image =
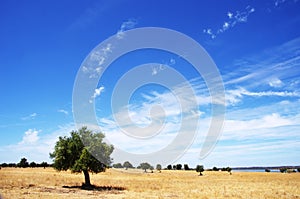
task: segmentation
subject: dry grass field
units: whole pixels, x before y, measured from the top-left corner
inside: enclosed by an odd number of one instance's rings
[[[91,175],[91,182],[98,187],[97,190],[82,190],[78,188],[83,180],[83,174],[72,174],[69,172],[58,172],[50,168],[28,168],[24,169],[14,168],[2,168],[0,171],[0,191],[2,198],[7,199],[24,198],[28,198],[32,199],[37,198],[118,198],[248,198],[300,198],[300,173],[283,174],[281,173],[259,173],[235,172],[231,175],[226,172],[214,172],[208,171],[204,172],[204,176],[200,176],[194,171],[166,171],[150,173],[143,173],[138,170],[130,170],[130,171],[109,169],[107,172],[98,174]]]

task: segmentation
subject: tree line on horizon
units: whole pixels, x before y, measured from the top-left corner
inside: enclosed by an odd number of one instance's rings
[[[34,162],[34,161],[29,163],[25,157],[21,158],[21,159],[19,163],[4,163],[0,164],[0,167],[12,167],[25,168],[29,168],[42,167],[46,168],[44,167],[52,167],[52,164],[50,164],[46,162],[42,161],[44,162],[38,163]]]

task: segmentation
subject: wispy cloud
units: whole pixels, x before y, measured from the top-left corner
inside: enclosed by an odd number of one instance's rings
[[[231,28],[235,27],[237,24],[242,23],[246,23],[248,20],[249,15],[254,12],[255,12],[255,8],[251,7],[252,6],[248,6],[244,9],[245,10],[232,12],[228,11],[227,16],[227,18],[221,27],[217,28],[215,31],[210,28],[203,29],[203,33],[208,35],[213,39],[215,39],[219,34],[223,33]]]
[[[291,2],[295,3],[299,1],[297,0],[274,0],[274,6],[277,7],[278,7],[282,4],[286,3],[287,2]]]
[[[124,33],[127,29],[128,30],[135,28],[135,27],[137,24],[138,23],[136,19],[128,19],[127,21],[123,22],[120,28],[117,33],[117,38],[119,39],[123,39],[124,37]]]
[[[33,113],[29,115],[21,118],[23,120],[31,120],[35,119],[38,114],[37,113]]]
[[[66,115],[70,114],[69,113],[69,112],[63,109],[60,109],[57,111]]]
[[[283,91],[269,91],[255,92],[251,92],[242,87],[239,88],[234,90],[227,90],[226,93],[226,99],[227,105],[234,105],[242,100],[245,96],[256,97],[279,97],[300,97],[300,93],[293,91],[295,92]]]
[[[232,64],[230,67],[236,69],[226,73],[222,76],[227,90],[229,89],[233,90],[232,86],[233,87],[244,87],[249,90],[257,90],[258,88],[261,90],[270,90],[270,88],[276,91],[285,92],[283,91],[295,92],[299,93],[298,79],[296,75],[299,75],[300,57],[299,53],[300,51],[300,38],[296,38],[281,45],[265,51],[255,55],[249,56],[246,58],[241,59]]]
[[[89,60],[88,64],[91,66],[82,65],[81,69],[83,73],[88,75],[88,78],[98,78],[101,74],[103,71],[103,66],[106,61],[111,53],[113,52],[113,47],[112,43],[108,43],[101,49],[92,51],[92,52],[89,56]],[[122,39],[123,38],[125,34],[124,32],[131,29],[135,27],[137,23],[137,20],[133,19],[126,20],[128,21],[123,22],[120,28],[117,32],[116,35],[118,39]]]

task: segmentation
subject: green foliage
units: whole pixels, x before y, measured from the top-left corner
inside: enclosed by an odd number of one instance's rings
[[[187,165],[189,164],[184,164],[184,170],[190,170],[189,166]]]
[[[212,170],[214,171],[218,171],[220,170],[216,167],[213,167]]]
[[[281,168],[279,169],[281,173],[286,173],[287,172],[287,168]]]
[[[29,164],[26,158],[22,158],[18,164],[16,165],[19,167],[25,168],[29,167]]]
[[[146,173],[146,170],[151,168],[152,167],[153,168],[149,163],[145,162],[140,164],[140,168],[144,170]]]
[[[168,165],[167,168],[168,170],[172,170],[172,165]]]
[[[111,164],[111,160],[110,156],[114,149],[112,145],[106,144],[103,140],[105,134],[99,133],[94,133],[86,127],[83,127],[77,131],[71,131],[71,137],[59,137],[59,139],[56,143],[53,153],[50,153],[50,157],[54,160],[53,167],[57,170],[67,170],[69,169],[73,172],[84,172],[85,178],[86,176],[86,181],[89,180],[88,172],[98,173],[100,172],[104,172],[107,166]],[[98,159],[102,161],[103,162],[99,162]],[[94,156],[90,155],[93,154]]]
[[[173,170],[176,170],[177,166],[176,168],[176,165],[173,165]]]
[[[265,169],[265,172],[270,172],[270,169]]]
[[[230,174],[232,170],[232,168],[228,167],[226,167],[226,168],[226,172],[227,170]]]
[[[181,164],[177,164],[176,166],[176,170],[182,170],[182,165]]]
[[[300,168],[297,168],[297,171],[300,172]]]
[[[114,163],[112,167],[115,168],[123,168],[123,165],[120,163],[116,163],[115,165]]]
[[[130,168],[134,168],[132,164],[128,161],[126,161],[123,163],[123,167],[127,169]]]
[[[37,165],[35,162],[34,162],[32,162],[28,165],[33,168],[38,166]]]
[[[202,172],[204,171],[204,166],[202,165],[197,165],[196,170],[196,172],[199,172],[199,175],[202,176]]]
[[[161,171],[162,167],[160,164],[157,164],[156,166],[156,170]]]

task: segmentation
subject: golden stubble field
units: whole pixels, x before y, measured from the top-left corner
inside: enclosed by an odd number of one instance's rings
[[[105,173],[91,174],[91,182],[99,187],[99,190],[82,190],[75,187],[81,185],[83,178],[83,174],[72,174],[69,172],[58,172],[51,168],[27,168],[23,169],[17,168],[2,168],[0,171],[0,191],[2,198],[6,199],[23,198],[31,198],[29,199],[39,198],[122,198],[220,198],[300,198],[300,173],[292,173],[288,174],[276,173],[257,173],[235,172],[231,175],[226,172],[216,172],[208,171],[204,172],[204,176],[200,176],[194,171],[166,171],[150,173],[144,173],[139,170],[128,170],[130,171],[110,169]],[[101,187],[112,187],[112,190],[101,190]],[[125,188],[125,190],[119,190],[119,188]]]

